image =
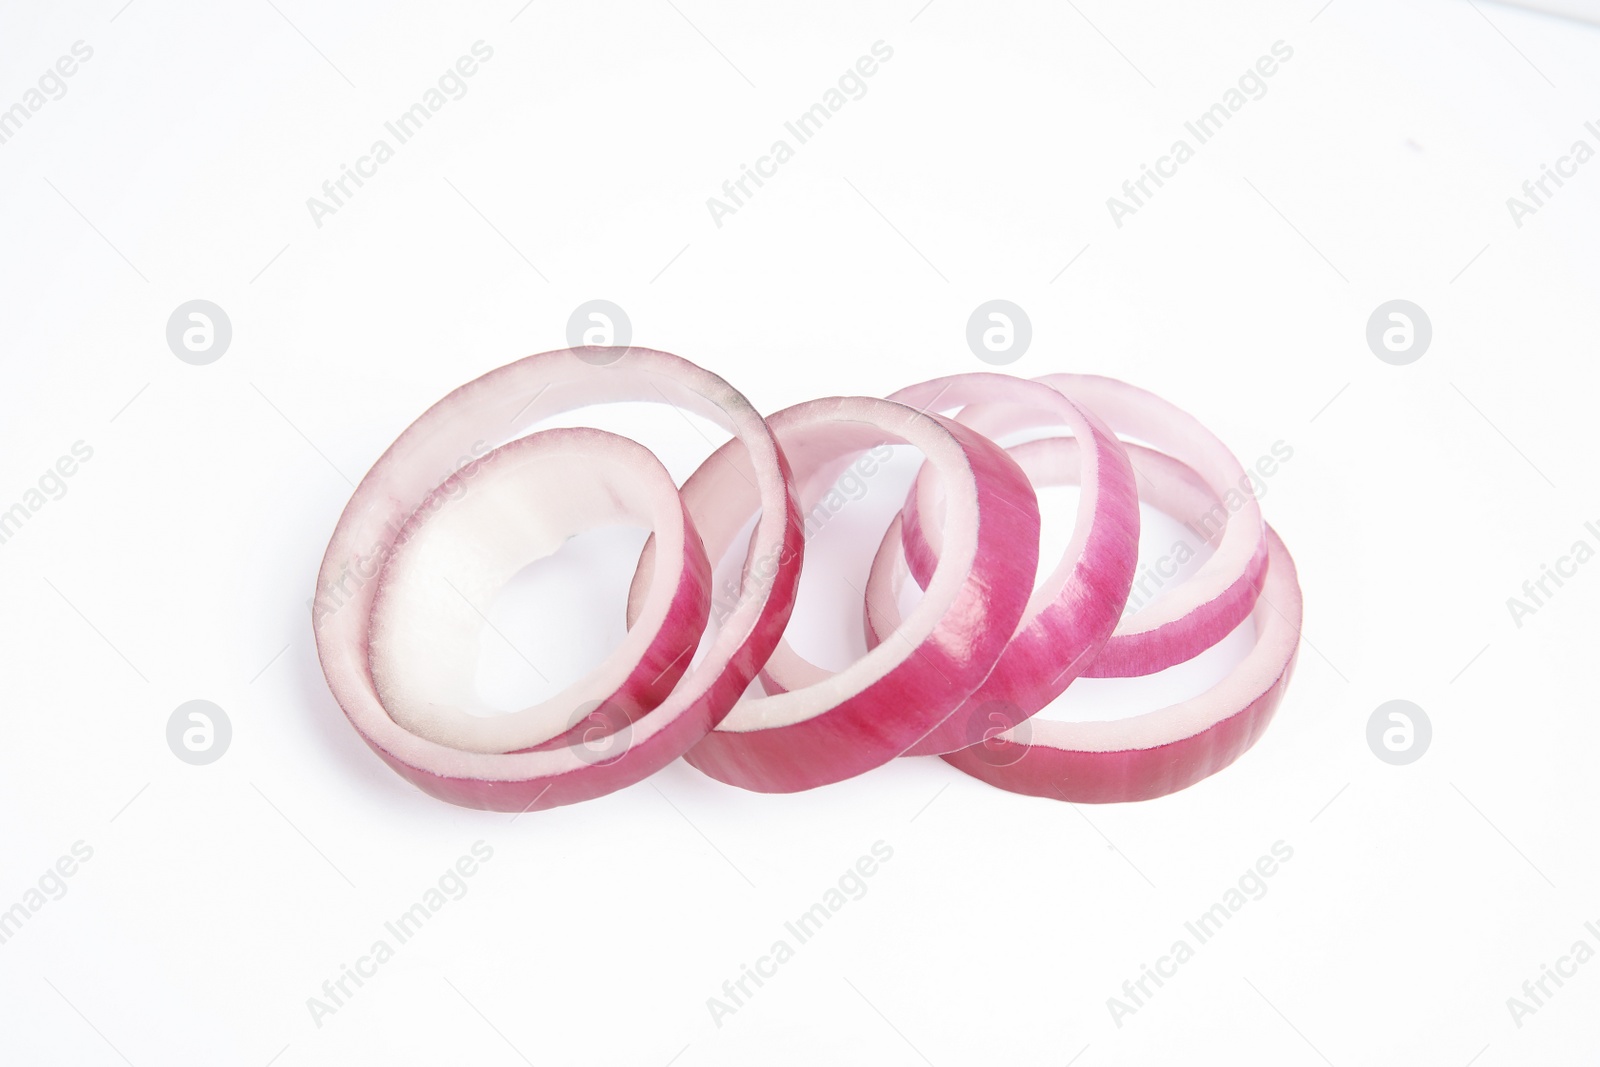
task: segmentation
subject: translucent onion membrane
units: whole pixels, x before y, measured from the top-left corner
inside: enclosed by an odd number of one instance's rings
[[[1074,801],[1137,801],[1179,790],[1231,763],[1259,737],[1281,699],[1297,652],[1302,601],[1293,565],[1230,451],[1193,418],[1146,391],[1103,377],[1052,374],[1033,383],[990,372],[932,380],[881,399],[838,397],[791,406],[765,420],[723,379],[668,353],[632,348],[560,350],[524,358],[454,390],[402,433],[362,480],[340,517],[320,570],[312,617],[319,656],[333,696],[363,740],[390,766],[431,795],[465,806],[517,812],[575,803],[639,782],[680,756],[713,778],[753,790],[784,793],[841,781],[906,754],[938,754],[960,770],[1009,791]],[[489,603],[514,574],[584,529],[621,521],[650,528],[627,599],[628,635],[596,668],[552,697],[508,713],[490,713],[475,694],[475,652]],[[802,659],[782,638],[795,602],[805,540],[800,497],[815,498],[862,454],[893,440],[920,449],[926,462],[860,586],[868,652],[839,672]],[[1209,648],[1250,618],[1256,645],[1224,680],[1194,699],[1120,721],[1059,722],[1037,715],[1078,677],[1130,677],[1158,672]],[[589,428],[530,431],[542,420],[592,404],[661,401],[708,418],[733,433],[680,488],[642,445]],[[1123,614],[1136,567],[1140,500],[1183,520],[1213,550],[1194,575],[1138,611]],[[1070,544],[1036,587],[1040,517],[1034,486],[1080,485]],[[732,552],[743,555],[738,601],[710,627],[711,564]],[[1003,450],[991,438],[1040,428],[1062,433]],[[924,593],[902,618],[899,596],[913,580]],[[489,443],[494,449],[458,472],[451,465]]]

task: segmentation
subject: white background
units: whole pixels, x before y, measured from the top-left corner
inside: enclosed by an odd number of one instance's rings
[[[6,694],[0,762],[0,909],[11,906],[80,839],[94,855],[0,952],[0,1059],[13,1064],[666,1063],[1070,1063],[1491,1064],[1575,1062],[1594,1048],[1600,962],[1588,964],[1519,1028],[1505,1003],[1600,921],[1593,649],[1600,564],[1591,564],[1517,628],[1505,602],[1600,520],[1593,442],[1598,161],[1517,228],[1505,202],[1600,119],[1600,30],[1507,8],[1437,0],[1161,5],[810,2],[757,9],[716,0],[452,5],[144,0],[30,5],[8,0],[0,28],[0,107],[10,107],[79,39],[95,54],[0,152],[0,290],[5,324],[0,509],[17,502],[80,439],[95,455],[0,551],[0,645]],[[1007,794],[920,759],[805,795],[761,796],[716,784],[680,762],[648,782],[589,804],[516,818],[453,808],[422,795],[380,764],[349,729],[320,679],[306,609],[318,560],[351,484],[411,418],[454,386],[516,356],[564,345],[567,315],[596,296],[628,309],[636,342],[677,352],[726,376],[766,412],[819,394],[880,394],[934,375],[982,369],[963,339],[971,309],[998,296],[1028,309],[1035,340],[1013,372],[1105,372],[1156,390],[1202,418],[1248,463],[1282,439],[1295,449],[1262,502],[1298,559],[1307,604],[1301,664],[1277,719],[1257,748],[1215,778],[1156,802],[1089,809]],[[470,887],[320,1028],[306,1003],[479,839],[495,850]],[[720,229],[704,204],[881,39],[895,51],[856,99]],[[1137,214],[1114,226],[1105,203],[1281,39],[1294,59]],[[879,839],[894,858],[759,994],[718,1028],[705,1006]],[[305,204],[481,38],[495,56],[345,207],[315,226]],[[1106,1005],[1280,839],[1294,857],[1156,996],[1118,1027]],[[1418,302],[1433,320],[1433,346],[1412,366],[1380,363],[1363,338],[1372,309],[1395,297]],[[195,297],[225,308],[235,337],[216,364],[190,367],[166,348],[167,316]],[[167,717],[195,697],[224,707],[235,734],[221,761],[193,768],[167,750]],[[1396,697],[1425,708],[1435,739],[1418,763],[1390,767],[1366,747],[1368,715]],[[620,611],[618,556],[602,600],[566,591],[550,602],[590,627]]]

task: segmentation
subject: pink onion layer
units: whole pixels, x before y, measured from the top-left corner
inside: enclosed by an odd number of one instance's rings
[[[981,744],[942,758],[967,774],[1013,792],[1078,802],[1099,803],[1149,799],[1183,789],[1229,765],[1261,737],[1285,691],[1298,651],[1303,601],[1292,558],[1275,532],[1267,528],[1269,564],[1252,611],[1258,638],[1244,660],[1219,684],[1195,698],[1153,712],[1118,721],[1062,722],[1036,718],[1011,731],[994,733]],[[1138,449],[1134,458],[1150,482],[1169,498],[1195,500],[1198,479],[1189,479],[1182,464]],[[1054,446],[1055,440],[1021,446],[1025,449]]]
[[[369,624],[369,660],[376,691],[389,715],[410,732],[456,749],[491,753],[560,746],[567,731],[622,726],[663,702],[689,665],[709,615],[711,574],[705,552],[669,473],[651,451],[634,441],[595,428],[559,428],[531,434],[497,448],[441,484],[406,522],[380,575]],[[476,699],[474,669],[489,602],[522,567],[552,554],[570,537],[597,526],[626,522],[649,526],[668,564],[658,568],[636,624],[602,664],[555,695],[514,712],[492,713]]]
[[[691,764],[717,780],[763,792],[792,792],[846,779],[894,759],[942,723],[990,672],[1023,614],[1037,563],[1039,517],[1033,492],[1021,470],[995,444],[960,425],[886,400],[856,397],[819,400],[787,408],[767,420],[798,473],[827,468],[891,439],[916,446],[939,473],[947,492],[945,549],[921,602],[884,641],[850,666],[785,692],[745,698],[685,756]],[[728,473],[738,459],[717,453],[686,482],[681,493],[713,559],[721,557],[759,502]],[[760,562],[759,550],[753,545],[745,563],[746,575]]]
[[[1265,525],[1249,479],[1229,449],[1192,416],[1154,394],[1115,379],[1092,375],[1054,374],[1035,379],[1067,395],[1095,413],[1120,437],[1137,439],[1187,464],[1211,486],[1218,500],[1213,509],[1190,524],[1200,541],[1215,542],[1213,555],[1185,583],[1123,620],[1084,673],[1088,677],[1133,677],[1160,671],[1209,649],[1250,614],[1267,560]],[[1035,412],[1012,405],[986,402],[961,410],[958,420],[992,437],[1045,425]],[[914,575],[925,572],[927,563],[907,525],[908,557]]]
[[[1091,664],[1116,626],[1126,600],[1136,565],[1139,518],[1133,471],[1120,443],[1096,416],[1055,389],[1000,374],[978,373],[933,380],[898,391],[892,398],[913,406],[946,408],[995,403],[1017,416],[1071,429],[1081,443],[1082,485],[1072,536],[1057,565],[1032,592],[1020,623],[992,672],[947,721],[906,753],[911,756],[953,752],[976,743],[995,730],[1015,725],[1051,702]],[[867,624],[869,645],[893,626],[886,620],[897,600],[898,583],[890,582],[902,541],[938,545],[923,550],[923,577],[944,549],[942,529],[932,521],[928,511],[945,487],[924,468],[907,506],[905,522],[892,525],[874,563],[867,590]],[[914,538],[902,536],[907,529],[917,531]],[[775,673],[771,661],[765,675]]]
[[[673,355],[631,347],[605,365],[594,360],[594,349],[550,351],[501,367],[451,392],[408,427],[366,474],[341,515],[323,562],[312,616],[319,656],[334,697],[363,740],[394,769],[433,796],[467,806],[506,811],[543,809],[589,799],[641,780],[685,752],[723,718],[769,655],[792,611],[803,541],[786,461],[760,413],[723,379]],[[541,419],[588,405],[624,401],[667,402],[711,419],[736,435],[729,445],[743,463],[761,507],[752,549],[775,561],[771,570],[752,578],[748,592],[694,666],[660,705],[626,727],[622,746],[598,761],[583,743],[528,753],[475,753],[444,746],[403,729],[383,708],[370,672],[368,634],[377,567],[392,554],[405,522],[433,491],[451,464],[489,434],[497,442],[515,437]]]

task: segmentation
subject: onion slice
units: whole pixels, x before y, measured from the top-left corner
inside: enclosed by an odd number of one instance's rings
[[[542,809],[589,799],[641,780],[681,755],[723,718],[769,655],[792,611],[803,543],[787,463],[760,414],[723,379],[676,356],[643,348],[562,350],[527,357],[467,383],[435,404],[402,433],[364,477],[337,523],[320,572],[312,620],[320,659],[333,696],[364,741],[390,766],[431,795],[462,805],[509,812]],[[370,670],[369,622],[377,585],[376,566],[394,553],[403,524],[433,491],[454,460],[488,435],[495,443],[515,437],[541,419],[592,404],[623,401],[665,402],[702,415],[729,429],[737,438],[720,451],[738,456],[762,511],[753,536],[754,550],[776,561],[764,575],[752,575],[746,595],[694,665],[661,704],[613,735],[602,758],[586,741],[535,752],[469,753],[417,735],[398,724],[383,706]]]
[[[978,403],[1001,403],[1042,423],[1066,425],[1083,444],[1082,488],[1072,537],[1059,562],[1031,594],[1019,624],[991,673],[947,720],[907,751],[906,755],[928,755],[956,751],[980,741],[989,732],[1021,722],[1057,697],[1093,660],[1116,626],[1132,581],[1137,556],[1138,504],[1133,472],[1121,444],[1093,414],[1058,391],[1040,384],[993,373],[974,373],[933,380],[898,391],[890,398],[917,407],[951,408]],[[866,589],[868,646],[875,646],[897,623],[898,584],[888,582],[897,554],[901,526],[897,520],[880,547]],[[912,492],[907,525],[939,543],[939,554],[925,553],[923,579],[942,557],[944,534],[928,513],[935,495],[947,492],[943,478],[930,476],[926,464]],[[780,643],[762,676],[788,686],[805,677],[786,658],[786,645]]]
[[[609,724],[614,731],[662,702],[687,668],[703,634],[710,608],[710,566],[670,474],[650,450],[629,439],[597,429],[564,428],[541,431],[505,444],[443,482],[406,522],[380,576],[370,620],[369,657],[376,692],[391,717],[409,732],[453,748],[486,753],[512,752],[544,744],[577,727],[593,735]],[[524,566],[554,553],[569,537],[599,525],[632,522],[650,527],[666,564],[657,569],[637,623],[611,655],[590,674],[545,700],[511,713],[493,713],[476,697],[474,676],[479,640],[489,623],[484,611],[493,596]]]
[[[1136,438],[1190,466],[1212,489],[1218,499],[1210,510],[1190,523],[1199,538],[1215,545],[1213,554],[1189,580],[1123,620],[1084,673],[1089,677],[1131,677],[1153,673],[1189,659],[1212,646],[1249,616],[1267,563],[1265,524],[1250,481],[1232,452],[1196,419],[1160,397],[1116,379],[1092,375],[1052,374],[1037,379],[1088,407],[1122,438]],[[1032,412],[1008,404],[986,403],[966,408],[955,417],[990,437],[1044,425]],[[914,543],[917,535],[936,537],[927,523],[914,532],[907,523],[908,557],[914,574],[926,573],[927,561]]]
[[[688,762],[715,779],[759,792],[792,792],[843,780],[893,760],[941,724],[990,672],[1023,614],[1037,563],[1039,517],[1034,495],[1023,472],[998,446],[961,425],[879,398],[849,397],[807,402],[773,414],[767,421],[802,480],[892,439],[917,447],[938,472],[947,493],[945,549],[920,603],[875,649],[836,674],[812,667],[809,683],[773,695],[747,696],[685,756]],[[685,483],[681,492],[713,560],[723,556],[759,502],[740,479],[740,457],[718,452]],[[761,566],[760,550],[753,544],[744,564],[746,576]]]
[[[1281,700],[1297,656],[1302,616],[1302,597],[1293,561],[1278,535],[1268,527],[1267,539],[1270,562],[1251,611],[1257,635],[1253,648],[1225,679],[1199,696],[1159,710],[1118,721],[1063,722],[1035,717],[1016,729],[994,733],[978,745],[942,758],[965,773],[1012,792],[1075,802],[1100,803],[1149,799],[1181,790],[1231,764],[1261,736]],[[1180,515],[1211,488],[1176,460],[1143,450],[1133,450],[1133,458],[1162,507]],[[1019,451],[1069,444],[1053,440],[1023,445]]]

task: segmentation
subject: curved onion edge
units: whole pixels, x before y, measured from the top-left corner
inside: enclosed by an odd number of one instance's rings
[[[633,348],[557,350],[524,358],[463,385],[426,410],[375,462],[342,512],[321,566],[312,614],[319,658],[334,698],[366,744],[395,770],[435,798],[502,812],[537,810],[590,799],[641,780],[681,756],[714,778],[760,791],[793,791],[847,778],[902,754],[938,753],[959,770],[1010,791],[1078,802],[1145,800],[1187,787],[1233,762],[1261,735],[1283,695],[1297,655],[1302,602],[1293,560],[1261,514],[1236,458],[1197,421],[1151,394],[1113,379],[1061,374],[1037,379],[1065,403],[1016,402],[1018,379],[992,374],[961,375],[899,390],[887,401],[844,397],[798,405],[766,420],[722,378],[669,353]],[[389,715],[373,680],[369,629],[386,562],[412,537],[439,491],[467,476],[458,463],[481,453],[483,427],[503,427],[497,439],[514,441],[538,421],[594,403],[667,402],[709,418],[735,434],[682,488],[684,548],[672,554],[679,576],[660,630],[645,611],[657,537],[646,546],[629,599],[629,641],[648,650],[602,714],[516,751],[468,751],[416,735]],[[812,429],[831,418],[856,424],[856,434],[800,434],[803,474],[811,475],[884,435],[871,416],[872,404],[904,412],[893,434],[922,447],[942,477],[920,480],[880,547],[863,606],[871,649],[858,663],[827,677],[781,645],[797,592],[805,534],[794,479],[779,438],[786,419]],[[1216,550],[1189,582],[1118,623],[1136,563],[1138,496],[1133,475],[1146,448],[1120,443],[1117,434],[1155,445],[1154,478],[1186,482],[1171,492],[1215,503],[1203,529]],[[1125,720],[1069,723],[1029,718],[1078,676],[1123,677],[1154,673],[1211,647],[1247,617],[1256,622],[1256,646],[1226,679],[1196,698]],[[1072,429],[1085,484],[1072,544],[1054,573],[1033,590],[1038,544],[1038,506],[1025,470],[987,437],[1045,425]],[[704,642],[691,640],[708,610],[710,567],[754,514],[739,601]],[[878,602],[919,571],[928,591],[904,622]],[[778,649],[774,695],[740,699]],[[930,484],[943,492],[946,527],[930,525]],[[954,389],[937,410],[960,406],[956,420],[922,414]],[[647,684],[642,678],[671,644],[677,652]],[[708,510],[715,516],[701,546],[695,527]],[[703,642],[703,659],[685,672],[680,664]],[[899,651],[877,639],[898,628]]]
[[[942,407],[992,406],[1010,419],[1025,418],[1070,429],[1079,445],[1081,491],[1071,537],[1058,563],[1032,592],[1025,616],[990,675],[940,728],[913,747],[906,755],[933,755],[956,751],[980,741],[992,728],[1020,723],[1050,703],[1095,662],[1116,627],[1129,594],[1137,561],[1139,512],[1134,473],[1123,446],[1095,414],[1058,389],[997,373],[972,373],[931,380],[891,394],[915,406],[936,404]],[[927,514],[928,506],[944,488],[925,464],[910,492],[899,529],[903,550],[923,565],[912,569],[922,585],[942,549],[942,525]],[[867,587],[867,632],[870,645],[886,625],[873,625],[895,601],[883,579],[890,557],[886,537]]]
[[[523,358],[463,385],[429,408],[389,447],[363,479],[340,516],[320,572],[312,622],[320,660],[334,698],[364,741],[392,768],[432,796],[465,806],[504,811],[538,810],[590,799],[639,781],[681,756],[724,717],[768,656],[792,613],[803,543],[789,468],[765,421],[750,403],[723,379],[677,356],[648,349],[551,351]],[[469,455],[483,427],[502,427],[507,440],[543,418],[592,404],[620,401],[667,402],[696,412],[726,427],[744,447],[763,505],[753,541],[778,563],[735,609],[699,662],[659,706],[640,717],[600,759],[583,743],[552,750],[498,754],[462,752],[413,735],[394,722],[378,699],[368,665],[367,631],[377,569],[388,556],[400,527],[441,479],[458,457]]]
[[[704,549],[668,471],[647,447],[604,430],[578,427],[544,430],[505,443],[445,480],[408,519],[380,573],[369,622],[369,665],[381,704],[404,729],[444,745],[475,752],[498,753],[557,748],[610,735],[663,702],[686,670],[702,638],[710,608],[711,571]],[[516,711],[489,715],[471,713],[477,643],[488,622],[482,608],[523,566],[554,553],[568,537],[597,526],[632,521],[649,526],[674,565],[657,572],[642,619],[600,665],[559,693]]]
[[[801,481],[818,468],[830,468],[893,438],[920,449],[951,489],[946,535],[951,551],[933,575],[922,603],[907,616],[892,639],[837,673],[821,672],[806,685],[770,695],[746,697],[685,756],[688,762],[719,781],[762,792],[793,792],[847,779],[896,758],[942,722],[990,672],[1022,614],[1037,561],[1039,519],[1034,494],[1021,470],[998,446],[961,425],[879,398],[849,397],[811,401],[777,412],[768,421]],[[757,503],[727,478],[728,457],[714,455],[683,485],[682,494],[712,558],[721,558]],[[747,576],[757,559],[753,547],[744,564]]]
[[[1157,395],[1122,381],[1101,376],[1061,373],[1034,378],[1086,406],[1119,436],[1136,438],[1188,465],[1212,487],[1218,503],[1190,523],[1198,536],[1214,545],[1214,552],[1199,571],[1151,605],[1126,616],[1083,673],[1087,677],[1134,677],[1154,673],[1196,656],[1223,638],[1250,614],[1267,560],[1265,524],[1249,477],[1227,446],[1191,415]],[[984,402],[963,408],[955,418],[991,436],[1049,425],[1033,412],[1008,404]],[[913,574],[923,573],[928,564],[909,521],[903,529]],[[936,544],[936,529],[924,523],[920,531]]]
[[[1232,764],[1262,736],[1285,692],[1298,653],[1303,601],[1293,561],[1281,539],[1268,527],[1269,565],[1253,613],[1258,636],[1254,648],[1227,678],[1200,696],[1153,712],[1120,721],[1065,723],[1034,718],[1027,723],[1028,742],[1014,740],[1015,731],[994,736],[988,743],[941,757],[964,773],[1011,792],[1079,803],[1108,803],[1152,799],[1184,789]]]

